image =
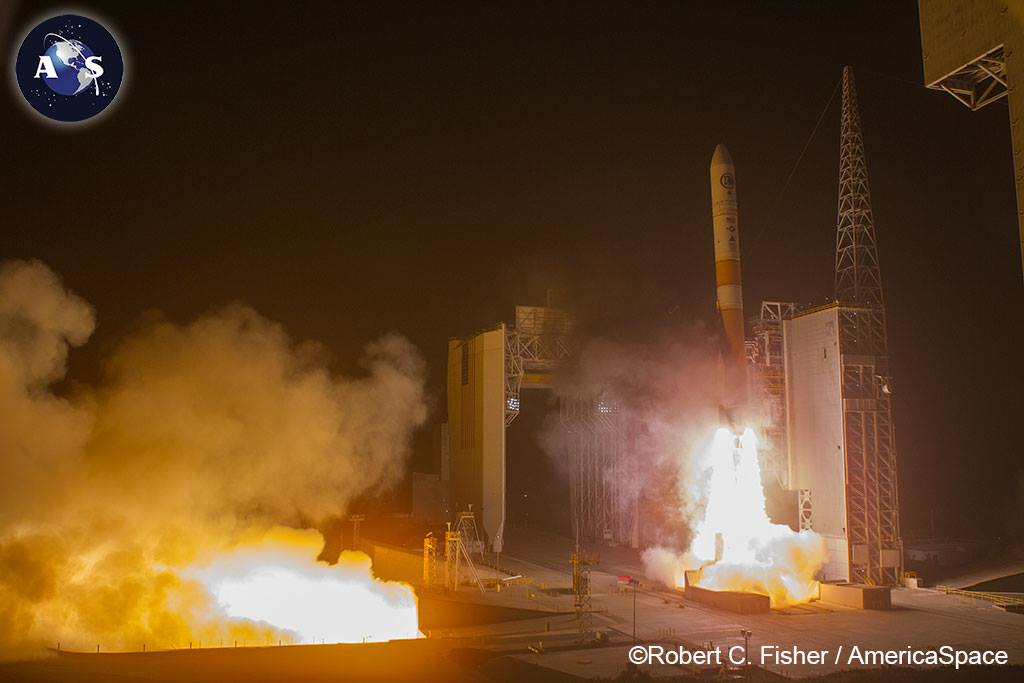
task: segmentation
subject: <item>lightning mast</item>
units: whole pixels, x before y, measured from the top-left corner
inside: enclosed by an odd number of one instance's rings
[[[841,303],[883,308],[884,304],[865,153],[852,68],[846,65],[843,72],[839,191],[835,283],[836,298]]]
[[[836,252],[835,289],[838,311],[846,470],[846,511],[850,580],[870,584],[899,584],[902,570],[902,545],[900,537],[896,462],[884,302],[866,162],[853,71],[848,65],[843,71],[840,164]]]

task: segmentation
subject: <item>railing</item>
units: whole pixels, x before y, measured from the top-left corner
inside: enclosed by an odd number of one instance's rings
[[[1012,594],[995,592],[977,591],[965,590],[943,585],[936,585],[935,588],[942,591],[948,595],[953,595],[978,599],[985,600],[1002,607],[1024,607],[1024,594]]]

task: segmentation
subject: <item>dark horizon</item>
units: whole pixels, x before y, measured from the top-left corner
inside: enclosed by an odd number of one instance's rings
[[[847,63],[856,73],[889,324],[904,536],[928,530],[932,509],[938,534],[987,537],[1016,532],[1024,525],[1024,467],[1016,423],[1021,411],[1023,309],[1007,107],[1004,100],[975,113],[923,86],[916,2],[859,3],[854,8],[779,1],[711,9],[668,3],[425,7],[407,4],[353,7],[325,2],[254,7],[209,3],[155,5],[93,1],[83,8],[109,20],[129,47],[132,71],[116,110],[97,126],[67,134],[39,124],[11,102],[3,111],[6,163],[13,189],[0,259],[40,259],[97,309],[99,326],[91,341],[71,354],[71,382],[95,382],[105,353],[153,308],[180,322],[231,301],[242,301],[285,326],[294,339],[323,341],[341,370],[351,369],[363,345],[389,330],[409,336],[429,362],[434,411],[417,441],[414,468],[432,468],[431,426],[443,418],[445,341],[509,319],[514,304],[541,304],[547,287],[565,288],[593,335],[635,342],[715,320],[708,162],[717,143],[727,144],[737,165],[746,310],[753,315],[762,299],[822,304],[832,296],[838,162],[839,97],[833,100],[789,184],[785,183]],[[3,40],[8,48],[31,18],[61,4],[20,4]]]

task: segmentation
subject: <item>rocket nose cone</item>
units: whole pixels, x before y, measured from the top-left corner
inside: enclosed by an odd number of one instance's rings
[[[734,165],[730,154],[727,148],[722,144],[718,144],[715,149],[711,163],[713,165]]]

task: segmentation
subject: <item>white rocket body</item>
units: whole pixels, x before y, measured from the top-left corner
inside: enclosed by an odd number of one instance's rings
[[[742,402],[745,386],[745,338],[740,257],[738,210],[735,169],[730,154],[724,145],[720,144],[716,146],[710,167],[710,173],[714,242],[715,267],[717,291],[717,305],[722,318],[723,330],[728,349],[728,356],[726,372],[727,380],[726,385],[733,402]]]

